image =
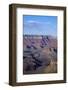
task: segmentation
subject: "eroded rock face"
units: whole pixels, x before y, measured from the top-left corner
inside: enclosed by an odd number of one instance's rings
[[[57,42],[56,38],[47,36],[30,36],[26,35],[25,37],[24,35],[24,44],[23,59],[23,74],[33,74],[46,73],[45,68],[49,66],[51,62],[51,61],[56,62],[57,62]],[[56,66],[57,68],[57,65]]]

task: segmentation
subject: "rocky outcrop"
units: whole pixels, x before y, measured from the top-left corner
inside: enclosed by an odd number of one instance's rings
[[[52,61],[56,63],[57,63],[57,39],[51,36],[39,36],[35,35],[37,36],[31,36],[28,35],[24,36],[23,44],[24,42],[23,49],[24,47],[23,51],[24,49],[23,54],[23,74],[36,74],[43,73],[47,73],[47,69],[46,68],[50,65]],[[57,70],[53,70],[53,74],[55,72],[57,72]],[[53,65],[53,66],[57,67],[57,64]]]

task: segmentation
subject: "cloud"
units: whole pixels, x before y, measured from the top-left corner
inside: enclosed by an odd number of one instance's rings
[[[43,23],[42,22],[34,20],[30,20],[26,22],[32,24],[34,23],[39,24]]]
[[[41,22],[32,20],[28,20],[30,21],[26,21],[24,24],[24,27],[31,28],[31,29],[34,28],[39,29],[39,28],[41,24]]]
[[[30,28],[37,28],[38,29],[46,26],[51,24],[51,22],[44,22],[33,20],[29,20],[25,22],[24,25],[25,27]]]
[[[45,22],[33,20],[29,20],[29,21],[26,22],[30,24],[31,24],[35,23],[33,24],[44,24],[42,25],[47,24],[51,24],[51,22],[47,21],[49,22]]]
[[[51,22],[47,21],[46,23],[46,21],[42,21],[32,20],[27,20],[29,21],[25,21],[24,24],[24,28],[25,32],[28,32],[29,34],[32,33],[38,33],[36,34],[40,33],[39,34],[47,33],[50,29],[51,31]]]

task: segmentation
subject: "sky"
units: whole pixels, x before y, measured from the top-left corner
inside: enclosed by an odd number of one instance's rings
[[[24,29],[23,27],[24,31],[23,30],[24,34],[25,35],[46,35],[57,36],[57,16],[44,16],[30,15],[24,15],[23,17],[23,21]]]

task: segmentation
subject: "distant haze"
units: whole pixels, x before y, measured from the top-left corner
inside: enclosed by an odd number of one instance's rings
[[[30,15],[24,15],[23,17],[24,21],[23,19],[24,31],[24,35],[44,35],[55,36],[56,38],[57,34],[57,16],[44,16]]]

